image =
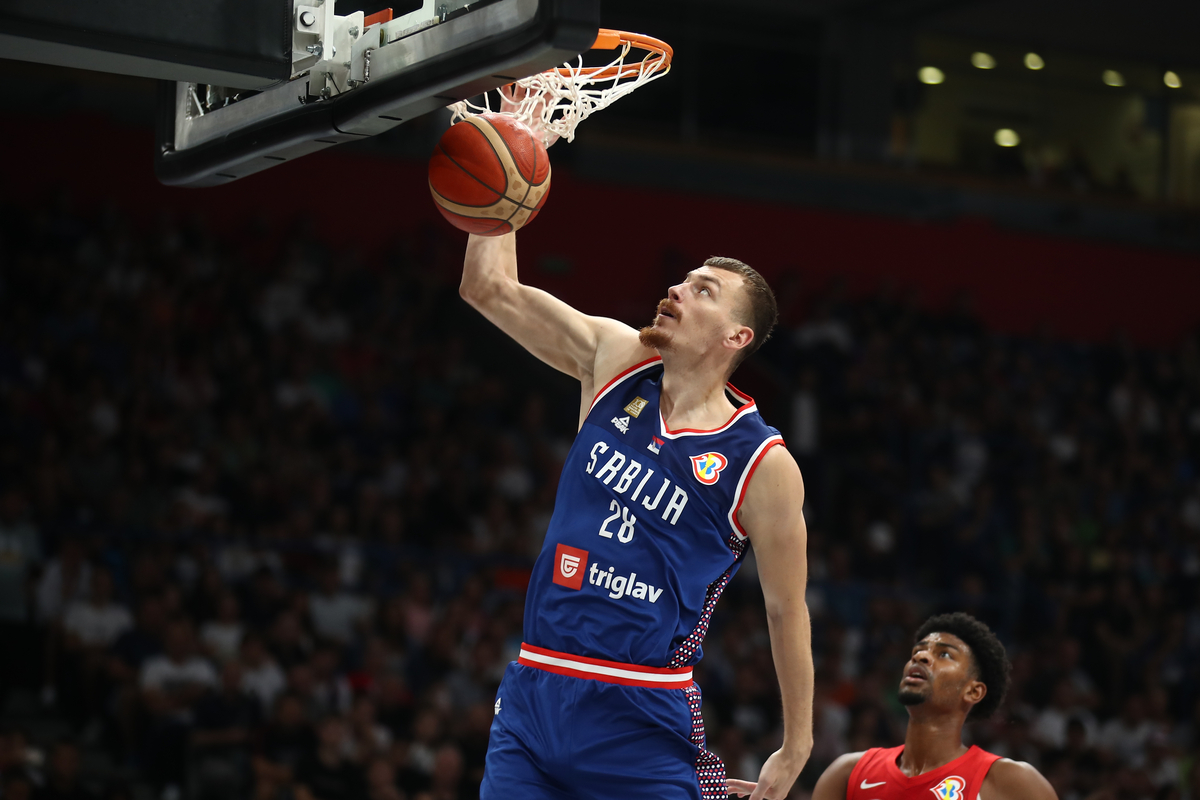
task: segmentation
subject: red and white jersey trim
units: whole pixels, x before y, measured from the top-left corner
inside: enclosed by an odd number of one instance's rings
[[[634,374],[649,368],[661,362],[661,358],[657,356],[641,362],[630,367],[619,373],[613,378],[597,393],[589,407],[589,414],[601,399],[627,378]]]
[[[572,655],[522,643],[518,663],[550,672],[579,678],[596,680],[623,685],[653,688],[682,689],[692,685],[693,680],[691,667],[673,669],[642,666]]]
[[[667,439],[675,439],[685,436],[707,435],[719,433],[725,431],[744,416],[757,410],[756,404],[753,398],[737,389],[731,383],[726,383],[726,389],[735,397],[742,402],[727,422],[717,428],[708,430],[694,429],[681,429],[673,431],[667,428],[660,409],[659,414],[660,431],[662,436]]]
[[[785,444],[782,436],[777,435],[765,439],[758,447],[749,460],[737,484],[734,495],[735,501],[728,514],[728,519],[732,529],[739,540],[745,540],[748,536],[737,518],[737,514],[743,502],[750,479],[768,450],[773,446]]]

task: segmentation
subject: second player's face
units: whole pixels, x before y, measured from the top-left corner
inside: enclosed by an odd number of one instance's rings
[[[905,667],[899,688],[899,699],[907,707],[931,702],[938,707],[958,705],[969,683],[975,683],[972,672],[972,656],[969,646],[953,634],[933,632],[914,645],[910,659]]]
[[[702,267],[689,273],[682,283],[670,287],[667,298],[660,302],[653,325],[654,338],[667,346],[659,349],[686,349],[690,351],[707,352],[726,343],[741,330],[749,330],[734,319],[734,313],[744,291],[742,277],[734,273],[709,267]]]

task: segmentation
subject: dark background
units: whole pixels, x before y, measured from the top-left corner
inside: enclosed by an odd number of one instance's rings
[[[1014,661],[1013,688],[996,719],[968,727],[970,741],[1041,768],[1064,799],[1185,800],[1197,791],[1200,540],[1200,313],[1192,141],[1194,4],[933,3],[604,4],[604,24],[659,35],[677,48],[673,73],[585,123],[576,142],[553,147],[553,196],[519,243],[523,277],[586,310],[640,324],[668,284],[712,253],[745,258],[774,284],[783,316],[773,340],[735,376],[784,434],[805,475],[817,695],[815,755],[793,794],[805,798],[820,770],[841,752],[901,742],[905,719],[894,693],[913,630],[929,612],[967,609],[995,627]],[[441,221],[426,193],[424,163],[447,119],[435,114],[355,147],[341,147],[214,190],[166,189],[152,178],[153,82],[8,61],[0,111],[6,160],[0,234],[0,619],[4,627],[0,768],[4,797],[297,797],[472,798],[477,790],[496,683],[520,641],[524,586],[548,519],[561,460],[574,434],[578,388],[502,338],[456,296],[464,237]],[[777,691],[752,556],[721,602],[699,671],[710,743],[737,777],[751,778],[780,739]],[[1015,156],[990,141],[1001,125],[1022,134]],[[927,64],[944,70],[945,84],[925,86],[914,77]],[[1020,65],[1024,52],[1041,52],[1048,67],[1036,74]],[[970,67],[974,51],[993,53],[996,70]],[[1126,86],[1104,86],[1103,69],[1121,69]],[[1184,88],[1166,89],[1164,70],[1177,70]]]

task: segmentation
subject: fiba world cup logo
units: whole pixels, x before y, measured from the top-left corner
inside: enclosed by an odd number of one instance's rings
[[[714,484],[718,481],[720,473],[727,465],[727,459],[721,454],[714,451],[700,455],[691,457],[695,477],[703,484],[708,485]]]
[[[965,787],[965,782],[961,777],[955,776],[951,776],[946,778],[930,790],[940,800],[963,800]]]

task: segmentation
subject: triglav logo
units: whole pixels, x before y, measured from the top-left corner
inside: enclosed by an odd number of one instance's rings
[[[584,573],[580,566],[587,561],[588,551],[560,544],[558,544],[555,555],[555,568],[552,582],[559,585],[576,590],[581,589]]]

